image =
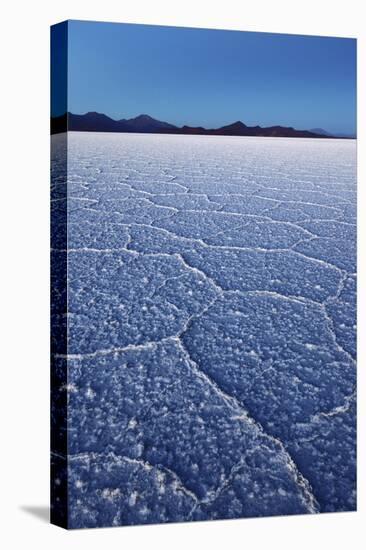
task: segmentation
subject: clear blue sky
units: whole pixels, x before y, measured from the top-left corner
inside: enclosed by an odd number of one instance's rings
[[[142,113],[179,125],[202,125],[206,127],[217,127],[240,119],[248,125],[287,125],[302,129],[321,127],[331,132],[345,132],[352,133],[356,131],[356,39],[313,37],[261,33],[92,22],[70,21],[68,29],[69,45],[69,111],[80,114],[90,111],[102,112],[116,119],[132,117]]]

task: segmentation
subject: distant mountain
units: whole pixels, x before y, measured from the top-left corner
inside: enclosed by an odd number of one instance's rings
[[[224,126],[218,129],[212,131],[212,133],[220,135],[236,135],[240,136],[244,135],[248,135],[249,128],[244,123],[240,121],[237,121],[229,125]]]
[[[161,121],[155,119],[145,114],[140,115],[134,118],[115,120],[103,114],[95,112],[89,112],[83,115],[68,113],[59,117],[51,118],[51,133],[58,133],[67,131],[107,132],[148,133],[203,135],[253,136],[274,137],[284,137],[331,138],[336,137],[321,129],[305,130],[297,130],[292,127],[274,126],[269,127],[253,126],[251,127],[246,125],[241,121],[237,121],[231,124],[215,129],[207,129],[203,127],[191,127],[186,125],[180,127]]]
[[[355,139],[357,135],[350,133],[340,133],[332,134],[325,130],[321,128],[315,128],[308,131],[316,133],[321,134],[327,137],[345,138],[348,139]]]
[[[171,124],[157,120],[145,114],[143,114],[134,118],[128,119],[123,119],[118,122],[125,122],[133,131],[138,132],[155,132],[158,130],[171,129],[169,130],[177,129],[177,127]]]
[[[323,135],[304,130],[297,130],[291,127],[274,126],[270,127],[253,126],[253,127],[246,126],[243,122],[238,121],[230,125],[212,131],[211,133],[217,135],[230,135],[247,136],[270,137],[298,137],[319,138],[324,137]]]
[[[330,137],[332,137],[332,134],[331,134],[327,131],[321,128],[314,128],[309,130],[309,131],[315,133]]]
[[[154,119],[147,115],[140,115],[134,118],[128,119],[114,120],[106,115],[95,112],[89,112],[83,115],[70,113],[57,117],[51,118],[51,133],[59,133],[67,130],[71,131],[102,132],[157,133],[161,133],[165,131],[170,131],[179,130],[176,126],[160,121]]]
[[[83,131],[96,131],[96,129],[103,128],[102,132],[120,132],[127,131],[127,125],[122,121],[116,121],[105,115],[95,112],[89,112],[84,115],[77,115],[69,113],[68,118],[68,130]]]

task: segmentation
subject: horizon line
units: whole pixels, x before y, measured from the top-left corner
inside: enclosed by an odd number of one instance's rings
[[[95,114],[104,116],[115,122],[134,120],[141,117],[147,117],[157,122],[161,122],[176,127],[177,129],[181,129],[185,127],[192,128],[202,128],[207,131],[212,130],[217,130],[235,124],[240,123],[249,128],[258,128],[265,129],[281,127],[287,129],[292,129],[298,131],[304,131],[316,133],[315,130],[320,130],[329,134],[329,137],[344,137],[357,139],[357,131],[353,132],[349,132],[341,131],[333,133],[320,126],[314,126],[311,128],[298,128],[294,126],[290,126],[279,124],[272,124],[268,126],[259,124],[248,125],[240,119],[237,119],[219,126],[206,127],[200,124],[196,125],[192,125],[185,123],[181,125],[174,124],[170,122],[156,118],[146,113],[140,113],[135,116],[118,118],[112,116],[100,111],[89,111],[91,110],[81,113],[77,113],[70,111],[66,111],[62,114],[56,115],[51,114],[50,118],[53,119],[59,118],[69,114],[77,116],[85,116],[89,114]]]

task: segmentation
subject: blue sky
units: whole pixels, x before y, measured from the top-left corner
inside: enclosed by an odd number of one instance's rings
[[[75,113],[94,111],[102,112],[114,118],[128,118],[143,113],[179,125],[202,125],[206,127],[217,127],[240,119],[248,125],[288,125],[301,129],[321,127],[332,132],[345,132],[352,133],[356,131],[356,40],[344,38],[312,37],[262,33],[90,22],[70,21],[68,28],[69,45],[68,68],[69,87],[68,110]]]

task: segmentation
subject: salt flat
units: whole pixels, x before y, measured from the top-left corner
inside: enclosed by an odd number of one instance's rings
[[[71,527],[78,527],[353,510],[356,506],[355,408],[356,162],[356,141],[347,140],[78,133],[68,133],[68,167],[67,200],[62,191],[63,183],[53,179],[53,212],[63,214],[67,202],[68,246],[54,234],[54,256],[68,255],[68,392],[69,510]],[[54,359],[62,364],[66,359],[61,351]],[[60,136],[52,137],[56,149]]]

